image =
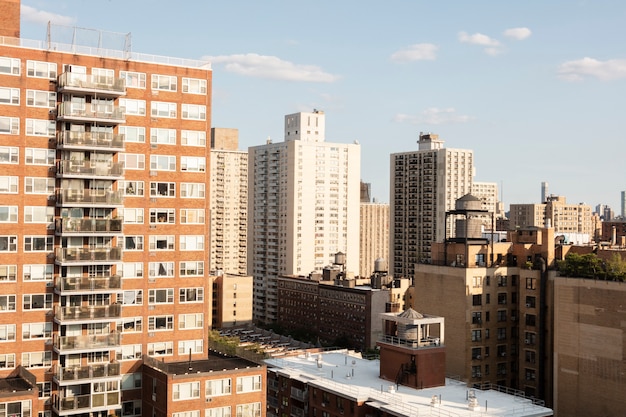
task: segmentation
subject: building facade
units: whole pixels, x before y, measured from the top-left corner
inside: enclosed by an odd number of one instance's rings
[[[378,259],[383,259],[386,265],[389,259],[389,204],[381,203],[362,203],[360,205],[360,261],[359,274],[363,277],[368,277],[372,275],[374,271],[375,261]]]
[[[321,271],[323,267],[333,263],[334,255],[340,251],[347,255],[347,271],[358,271],[359,257],[360,148],[359,144],[346,144],[325,142],[325,114],[317,110],[310,113],[298,113],[285,116],[285,141],[257,146],[249,148],[249,180],[248,187],[250,191],[248,211],[248,274],[254,276],[254,319],[264,322],[276,321],[276,279],[281,275],[304,275],[314,271]]]
[[[469,150],[443,148],[443,141],[435,134],[420,134],[418,151],[391,154],[390,167],[390,253],[389,266],[391,274],[396,277],[412,277],[414,265],[419,262],[427,262],[430,258],[430,250],[432,242],[440,242],[452,233],[454,227],[451,223],[446,231],[445,211],[453,209],[456,199],[470,192],[474,174],[473,152]]]
[[[576,233],[583,234],[594,237],[594,228],[592,220],[592,211],[590,206],[583,204],[567,204],[565,197],[559,196],[548,196],[546,202],[541,204],[510,204],[510,227],[512,231],[517,228],[538,227],[553,227],[556,234],[567,233]]]

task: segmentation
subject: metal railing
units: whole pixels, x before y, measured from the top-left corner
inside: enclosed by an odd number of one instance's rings
[[[106,363],[104,364],[97,364],[84,366],[68,367],[59,367],[53,368],[53,374],[60,382],[85,380],[97,378],[103,378],[119,376],[121,375],[120,370],[120,363]]]
[[[63,218],[55,220],[55,230],[57,234],[66,233],[91,233],[95,234],[112,233],[121,233],[122,231],[123,220],[120,218],[112,219],[90,218]]]
[[[87,160],[78,161],[68,160],[62,160],[57,163],[57,174],[62,175],[78,175],[92,177],[97,177],[101,176],[110,177],[122,177],[124,174],[124,163],[120,162],[115,163],[99,162],[91,162]]]
[[[57,116],[60,118],[85,119],[102,119],[121,123],[125,121],[125,115],[123,110],[119,106],[95,104],[87,103],[80,106],[70,102],[63,102],[59,104]]]
[[[113,318],[121,318],[121,305],[117,304],[101,306],[69,306],[65,307],[57,306],[55,310],[55,318],[63,321],[100,319]]]
[[[121,78],[107,77],[69,72],[64,72],[58,78],[58,85],[60,89],[75,89],[105,92],[120,95],[125,94],[125,80]]]
[[[124,200],[122,191],[109,191],[103,192],[99,190],[93,190],[89,189],[77,190],[67,189],[69,190],[59,190],[56,195],[57,199],[57,205],[61,206],[64,204],[74,204],[78,203],[83,204],[91,204],[96,205],[100,204],[105,205],[122,205]]]
[[[117,275],[115,275],[108,277],[56,277],[55,287],[61,291],[83,291],[106,290],[116,290],[121,289],[121,282],[122,284],[121,276]]]
[[[122,260],[122,247],[114,247],[112,248],[56,248],[56,260],[62,262],[73,262],[80,263],[98,261],[109,262],[117,262]]]
[[[93,335],[67,336],[59,336],[55,335],[53,345],[59,350],[74,350],[97,349],[120,346],[121,340],[121,334],[117,333],[109,333],[111,334]]]
[[[123,134],[114,134],[106,132],[86,132],[62,131],[57,134],[57,145],[77,147],[84,147],[105,149],[109,149],[115,151],[124,149],[125,145],[125,138]]]

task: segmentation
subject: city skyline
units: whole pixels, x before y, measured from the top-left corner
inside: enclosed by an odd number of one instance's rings
[[[66,0],[61,2],[23,2],[22,7],[22,38],[44,40],[46,22],[125,33],[132,31],[132,49],[160,55],[212,60],[214,78],[213,127],[239,128],[241,149],[262,144],[269,135],[275,142],[283,139],[280,115],[317,108],[326,111],[328,139],[335,142],[361,142],[363,163],[362,180],[372,183],[372,196],[382,202],[389,202],[388,154],[416,150],[419,131],[437,133],[451,147],[475,150],[476,181],[498,182],[504,204],[540,202],[542,180],[550,183],[550,192],[590,205],[607,204],[618,213],[620,193],[625,187],[605,172],[619,163],[619,155],[626,151],[626,143],[619,138],[619,100],[615,93],[625,82],[624,56],[614,40],[626,35],[622,22],[626,5],[614,1],[584,2],[527,2],[523,4],[447,3],[318,2],[313,5],[244,2],[174,8],[160,1],[108,2],[108,7],[95,10],[91,3]],[[599,150],[604,144],[611,152],[594,158],[587,156],[590,145]]]

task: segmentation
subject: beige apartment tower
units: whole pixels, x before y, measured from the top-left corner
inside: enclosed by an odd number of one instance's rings
[[[374,271],[375,261],[382,258],[387,266],[389,258],[389,204],[383,203],[360,203],[360,264],[359,273],[361,277],[370,277]]]
[[[557,235],[563,233],[574,233],[583,234],[593,237],[594,231],[591,206],[582,203],[578,204],[567,204],[565,197],[552,195],[547,197],[546,203],[538,204],[510,204],[510,229],[532,227],[553,227]]]

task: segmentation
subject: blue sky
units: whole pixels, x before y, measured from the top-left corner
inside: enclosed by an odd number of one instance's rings
[[[540,202],[540,182],[548,181],[550,193],[566,196],[569,203],[608,204],[619,214],[619,192],[626,189],[623,171],[626,157],[625,123],[626,79],[626,2],[621,0],[413,1],[256,1],[68,0],[40,1],[22,0],[22,37],[44,40],[46,22],[132,34],[132,51],[195,59],[205,58],[213,61],[213,126],[239,128],[241,149],[264,143],[268,136],[277,142],[283,139],[283,115],[317,108],[325,111],[327,141],[348,143],[358,139],[362,149],[362,180],[372,183],[372,193],[380,201],[389,202],[389,153],[415,150],[420,131],[438,133],[447,147],[474,149],[477,180],[500,183],[504,204]]]

